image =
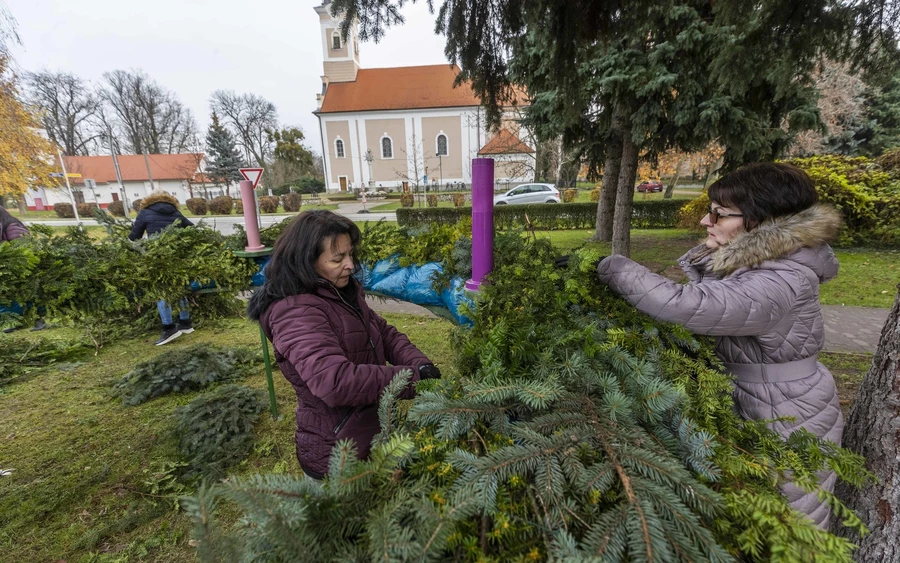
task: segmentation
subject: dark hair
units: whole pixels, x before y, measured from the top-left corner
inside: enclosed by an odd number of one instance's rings
[[[818,195],[811,179],[804,171],[790,164],[778,163],[755,163],[741,167],[727,174],[710,186],[708,190],[709,199],[723,206],[738,209],[743,215],[744,229],[751,230],[766,220],[785,215],[794,214],[809,208],[818,201]]]
[[[283,232],[276,241],[271,259],[265,268],[266,281],[263,286],[256,291],[248,304],[248,314],[251,319],[258,320],[271,304],[289,296],[313,292],[322,282],[322,278],[315,272],[315,263],[325,250],[326,239],[331,238],[333,245],[340,234],[349,235],[351,241],[353,262],[358,266],[357,247],[360,240],[360,230],[350,219],[326,210],[313,210],[300,213]]]

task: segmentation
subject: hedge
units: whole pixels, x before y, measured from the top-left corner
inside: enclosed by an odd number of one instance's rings
[[[124,203],[120,201],[113,201],[108,204],[106,210],[111,214],[117,217],[125,217]]]
[[[296,212],[300,210],[302,203],[302,195],[299,193],[286,193],[282,198],[284,210],[287,212]]]
[[[74,209],[72,205],[68,203],[57,203],[53,205],[53,209],[57,216],[61,218],[74,218],[75,216]]]
[[[231,197],[224,196],[219,196],[211,200],[208,205],[210,213],[214,215],[225,215],[233,213],[234,204]]]
[[[565,229],[586,229],[595,227],[597,207],[597,203],[507,205],[494,207],[494,225],[500,230],[520,228],[526,224],[525,215],[535,228],[548,230]],[[680,209],[690,201],[686,200],[664,200],[633,201],[632,216],[632,226],[636,228],[670,228],[676,226]],[[472,207],[460,207],[456,208],[397,208],[397,221],[400,226],[414,227],[426,225],[447,225],[454,224],[464,217],[471,217]]]
[[[200,216],[207,214],[208,210],[208,203],[206,199],[200,198],[191,198],[186,201],[186,205],[188,209],[192,214]]]

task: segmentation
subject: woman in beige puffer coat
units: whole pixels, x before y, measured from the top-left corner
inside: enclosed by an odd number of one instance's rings
[[[688,285],[677,284],[620,255],[606,258],[597,266],[600,280],[645,313],[658,320],[681,324],[693,333],[716,336],[716,352],[735,379],[734,399],[739,413],[747,419],[794,418],[771,423],[771,428],[786,438],[799,427],[840,445],[843,421],[833,376],[816,358],[824,343],[824,326],[819,300],[819,285],[837,276],[838,263],[828,243],[835,238],[842,221],[832,207],[818,203],[812,181],[801,169],[785,164],[762,163],[746,166],[723,177],[709,188],[710,211],[701,222],[708,234],[706,241],[681,257],[678,263],[688,277]],[[794,508],[809,515],[820,527],[827,528],[830,512],[814,492],[808,494],[788,483],[783,490]],[[822,488],[833,492],[836,476],[830,472],[820,476]]]

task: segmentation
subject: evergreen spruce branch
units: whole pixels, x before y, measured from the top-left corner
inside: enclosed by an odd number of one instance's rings
[[[627,551],[626,522],[628,511],[628,503],[620,503],[602,513],[597,521],[585,535],[582,545],[582,550],[587,552],[586,554],[598,558],[602,561],[625,561],[625,555]]]
[[[369,561],[381,561],[385,563],[392,563],[396,561],[408,561],[412,552],[421,550],[414,535],[414,531],[411,527],[399,525],[398,514],[406,514],[408,497],[401,488],[392,497],[372,511],[367,516],[367,531],[369,550]]]
[[[562,431],[568,427],[585,424],[587,421],[583,413],[579,412],[562,412],[558,409],[538,416],[528,422],[528,426],[536,432],[546,435]]]
[[[443,440],[453,440],[465,435],[480,421],[488,422],[493,427],[502,428],[507,420],[506,411],[514,407],[514,403],[499,405],[479,403],[460,399],[451,399],[432,392],[424,392],[419,395],[408,413],[409,420],[421,425],[436,426],[435,436]]]
[[[404,369],[394,376],[386,387],[381,396],[378,407],[378,414],[381,430],[373,439],[373,444],[380,444],[385,442],[394,430],[395,426],[401,425],[401,417],[397,407],[400,395],[408,388],[412,374],[411,370]]]
[[[393,435],[385,442],[373,447],[368,460],[353,464],[348,458],[351,454],[355,459],[355,442],[351,440],[341,440],[336,447],[337,453],[333,451],[331,461],[329,475],[329,485],[335,490],[344,495],[355,495],[363,491],[371,484],[372,480],[378,477],[392,477],[397,467],[405,461],[413,453],[415,448],[414,443],[410,437],[405,435]],[[335,474],[330,470],[335,469]]]

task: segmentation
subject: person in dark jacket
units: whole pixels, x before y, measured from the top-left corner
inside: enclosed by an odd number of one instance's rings
[[[194,226],[179,210],[179,203],[174,197],[163,191],[155,191],[141,201],[141,209],[128,236],[129,240],[133,241],[143,237],[145,233],[149,237],[174,224],[179,228]],[[160,317],[163,325],[161,335],[155,344],[159,346],[169,343],[184,334],[194,332],[186,299],[179,302],[179,318],[176,324],[173,320],[173,312],[170,304],[163,300],[159,300],[157,304]]]
[[[828,243],[836,237],[842,220],[831,206],[820,204],[812,181],[804,171],[787,164],[758,163],[746,166],[726,175],[709,187],[710,209],[700,223],[707,229],[707,239],[678,260],[689,281],[687,285],[678,284],[623,256],[611,256],[598,263],[599,279],[643,312],[661,321],[681,324],[694,333],[715,336],[717,354],[734,378],[734,398],[738,412],[747,419],[780,419],[769,426],[785,438],[800,427],[839,445],[842,437],[843,419],[833,375],[816,359],[824,344],[824,325],[819,299],[819,285],[837,276],[838,262]],[[815,492],[807,493],[788,482],[782,488],[795,510],[808,514],[816,524],[827,530],[831,511]],[[833,492],[836,474],[829,472],[819,476],[822,488]]]
[[[28,228],[17,218],[13,216],[2,206],[0,206],[0,242],[9,241],[16,239],[29,234]]]
[[[368,457],[372,438],[380,431],[376,406],[385,387],[402,370],[411,370],[412,376],[402,398],[414,397],[414,385],[418,380],[441,377],[438,368],[401,333],[368,307],[362,285],[352,276],[358,267],[356,251],[361,232],[351,220],[328,211],[317,211],[300,213],[276,241],[272,257],[266,268],[266,282],[251,298],[248,307],[249,318],[259,321],[275,352],[275,358],[283,374],[294,387],[298,400],[295,437],[297,458],[304,472],[312,478],[322,479],[327,472],[331,449],[341,439],[351,439],[356,442],[358,458]]]

